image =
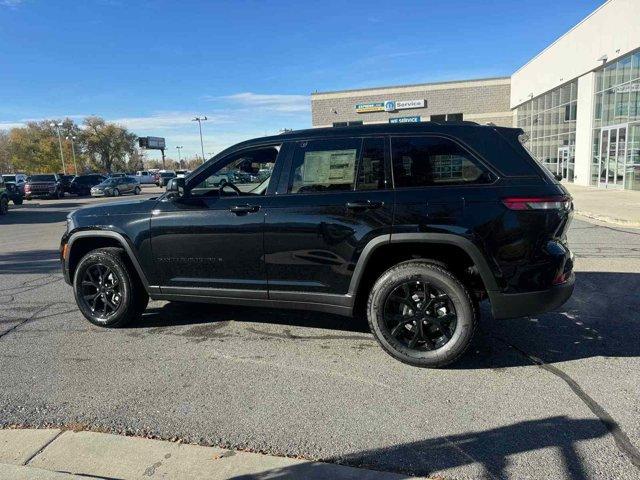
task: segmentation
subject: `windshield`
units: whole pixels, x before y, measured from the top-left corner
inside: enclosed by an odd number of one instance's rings
[[[118,180],[114,179],[110,179],[112,178],[105,180],[98,185],[101,186],[111,186],[116,184]]]
[[[175,175],[172,173],[162,173],[160,174],[162,178],[171,178]]]
[[[31,182],[55,182],[56,180],[55,176],[53,175],[33,175],[29,178]]]
[[[2,178],[7,182],[14,182],[16,181],[16,177],[11,175],[3,175]]]

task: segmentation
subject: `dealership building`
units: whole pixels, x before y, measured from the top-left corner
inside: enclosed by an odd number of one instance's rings
[[[312,126],[341,126],[354,124],[468,120],[483,124],[520,127],[526,132],[528,149],[553,172],[563,175],[565,181],[602,188],[640,190],[640,21],[640,0],[609,0],[519,69],[510,77],[314,93],[312,99]]]

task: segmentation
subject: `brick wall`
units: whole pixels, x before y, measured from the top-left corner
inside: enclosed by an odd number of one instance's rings
[[[428,121],[431,115],[454,113],[464,113],[464,119],[484,123],[490,122],[505,126],[513,126],[513,118],[509,108],[510,93],[510,79],[492,79],[441,84],[427,84],[413,87],[393,87],[376,89],[312,94],[312,126],[330,126],[335,122],[355,121],[359,120],[365,123],[386,122],[392,117],[420,116],[422,121]],[[416,99],[426,99],[426,108],[400,110],[395,112],[381,112],[357,113],[354,106],[358,103],[381,102],[388,100],[414,100]]]

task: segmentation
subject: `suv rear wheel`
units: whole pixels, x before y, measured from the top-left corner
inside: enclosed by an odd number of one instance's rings
[[[74,276],[74,294],[79,308],[84,316],[93,324],[105,327],[120,327],[139,317],[145,309],[148,303],[149,297],[143,286],[130,270],[123,250],[119,248],[102,248],[90,252],[81,259]]]
[[[459,358],[470,344],[478,322],[478,314],[476,305],[467,289],[451,272],[439,265],[425,261],[408,261],[397,265],[383,273],[375,283],[370,294],[367,307],[367,315],[372,332],[385,351],[398,360],[411,365],[421,367],[440,367],[451,363]]]

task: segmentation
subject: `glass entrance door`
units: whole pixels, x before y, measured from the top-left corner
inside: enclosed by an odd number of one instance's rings
[[[627,145],[627,125],[622,126],[615,126],[602,129],[601,134],[601,148],[599,187],[610,188],[623,188],[624,184],[626,151]]]
[[[569,182],[574,182],[575,160],[574,147],[566,146],[564,147],[558,147],[558,157],[560,172],[563,178]]]

